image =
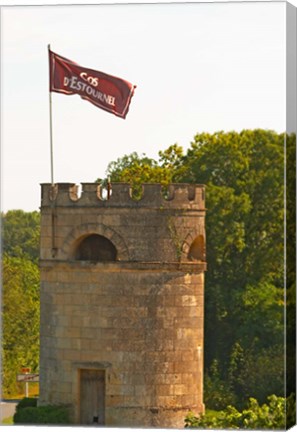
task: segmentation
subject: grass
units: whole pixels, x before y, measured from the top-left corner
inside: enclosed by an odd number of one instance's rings
[[[15,424],[13,422],[13,416],[9,417],[5,419],[3,419],[1,424],[4,425],[11,425]]]

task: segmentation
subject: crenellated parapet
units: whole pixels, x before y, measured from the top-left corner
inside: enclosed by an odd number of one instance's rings
[[[160,184],[146,183],[142,185],[142,191],[140,199],[133,198],[133,189],[128,183],[111,183],[108,190],[102,187],[97,183],[81,183],[81,191],[78,185],[71,183],[58,183],[53,186],[50,184],[42,184],[41,207],[51,206],[72,207],[87,207],[91,206],[100,207],[115,207],[136,208],[140,207],[161,208],[181,208],[205,210],[205,189],[204,185],[178,183],[172,184],[165,188]]]

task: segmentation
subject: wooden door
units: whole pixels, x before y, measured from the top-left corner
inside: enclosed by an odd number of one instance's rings
[[[80,423],[86,425],[104,425],[105,419],[105,370],[82,369],[80,372]]]

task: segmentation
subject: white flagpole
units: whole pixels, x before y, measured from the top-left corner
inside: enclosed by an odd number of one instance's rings
[[[54,179],[53,160],[53,140],[52,121],[52,94],[50,90],[49,91],[49,109],[50,127],[50,152],[51,170],[51,183],[53,187],[54,185]],[[50,44],[48,44],[48,52],[50,49]],[[49,61],[50,63],[50,58]]]
[[[52,116],[52,96],[51,89],[49,89],[49,107],[50,129],[50,150],[51,172],[51,178],[52,194],[52,198],[54,195],[54,181],[53,158],[53,149]],[[51,208],[52,230],[52,255],[53,259],[55,257],[57,252],[55,240],[56,232],[56,216],[55,201],[53,198]],[[49,57],[49,74],[51,70],[50,57],[50,55]],[[50,48],[50,44],[48,44],[48,54],[49,54]],[[48,79],[51,79],[50,75]]]

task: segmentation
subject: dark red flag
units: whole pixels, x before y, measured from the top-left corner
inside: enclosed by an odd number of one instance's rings
[[[79,66],[79,65],[49,50],[50,80],[50,91],[69,95],[78,94],[81,98],[86,100],[98,107],[125,119],[128,112],[131,99],[134,93],[136,86],[122,79],[97,71]]]

